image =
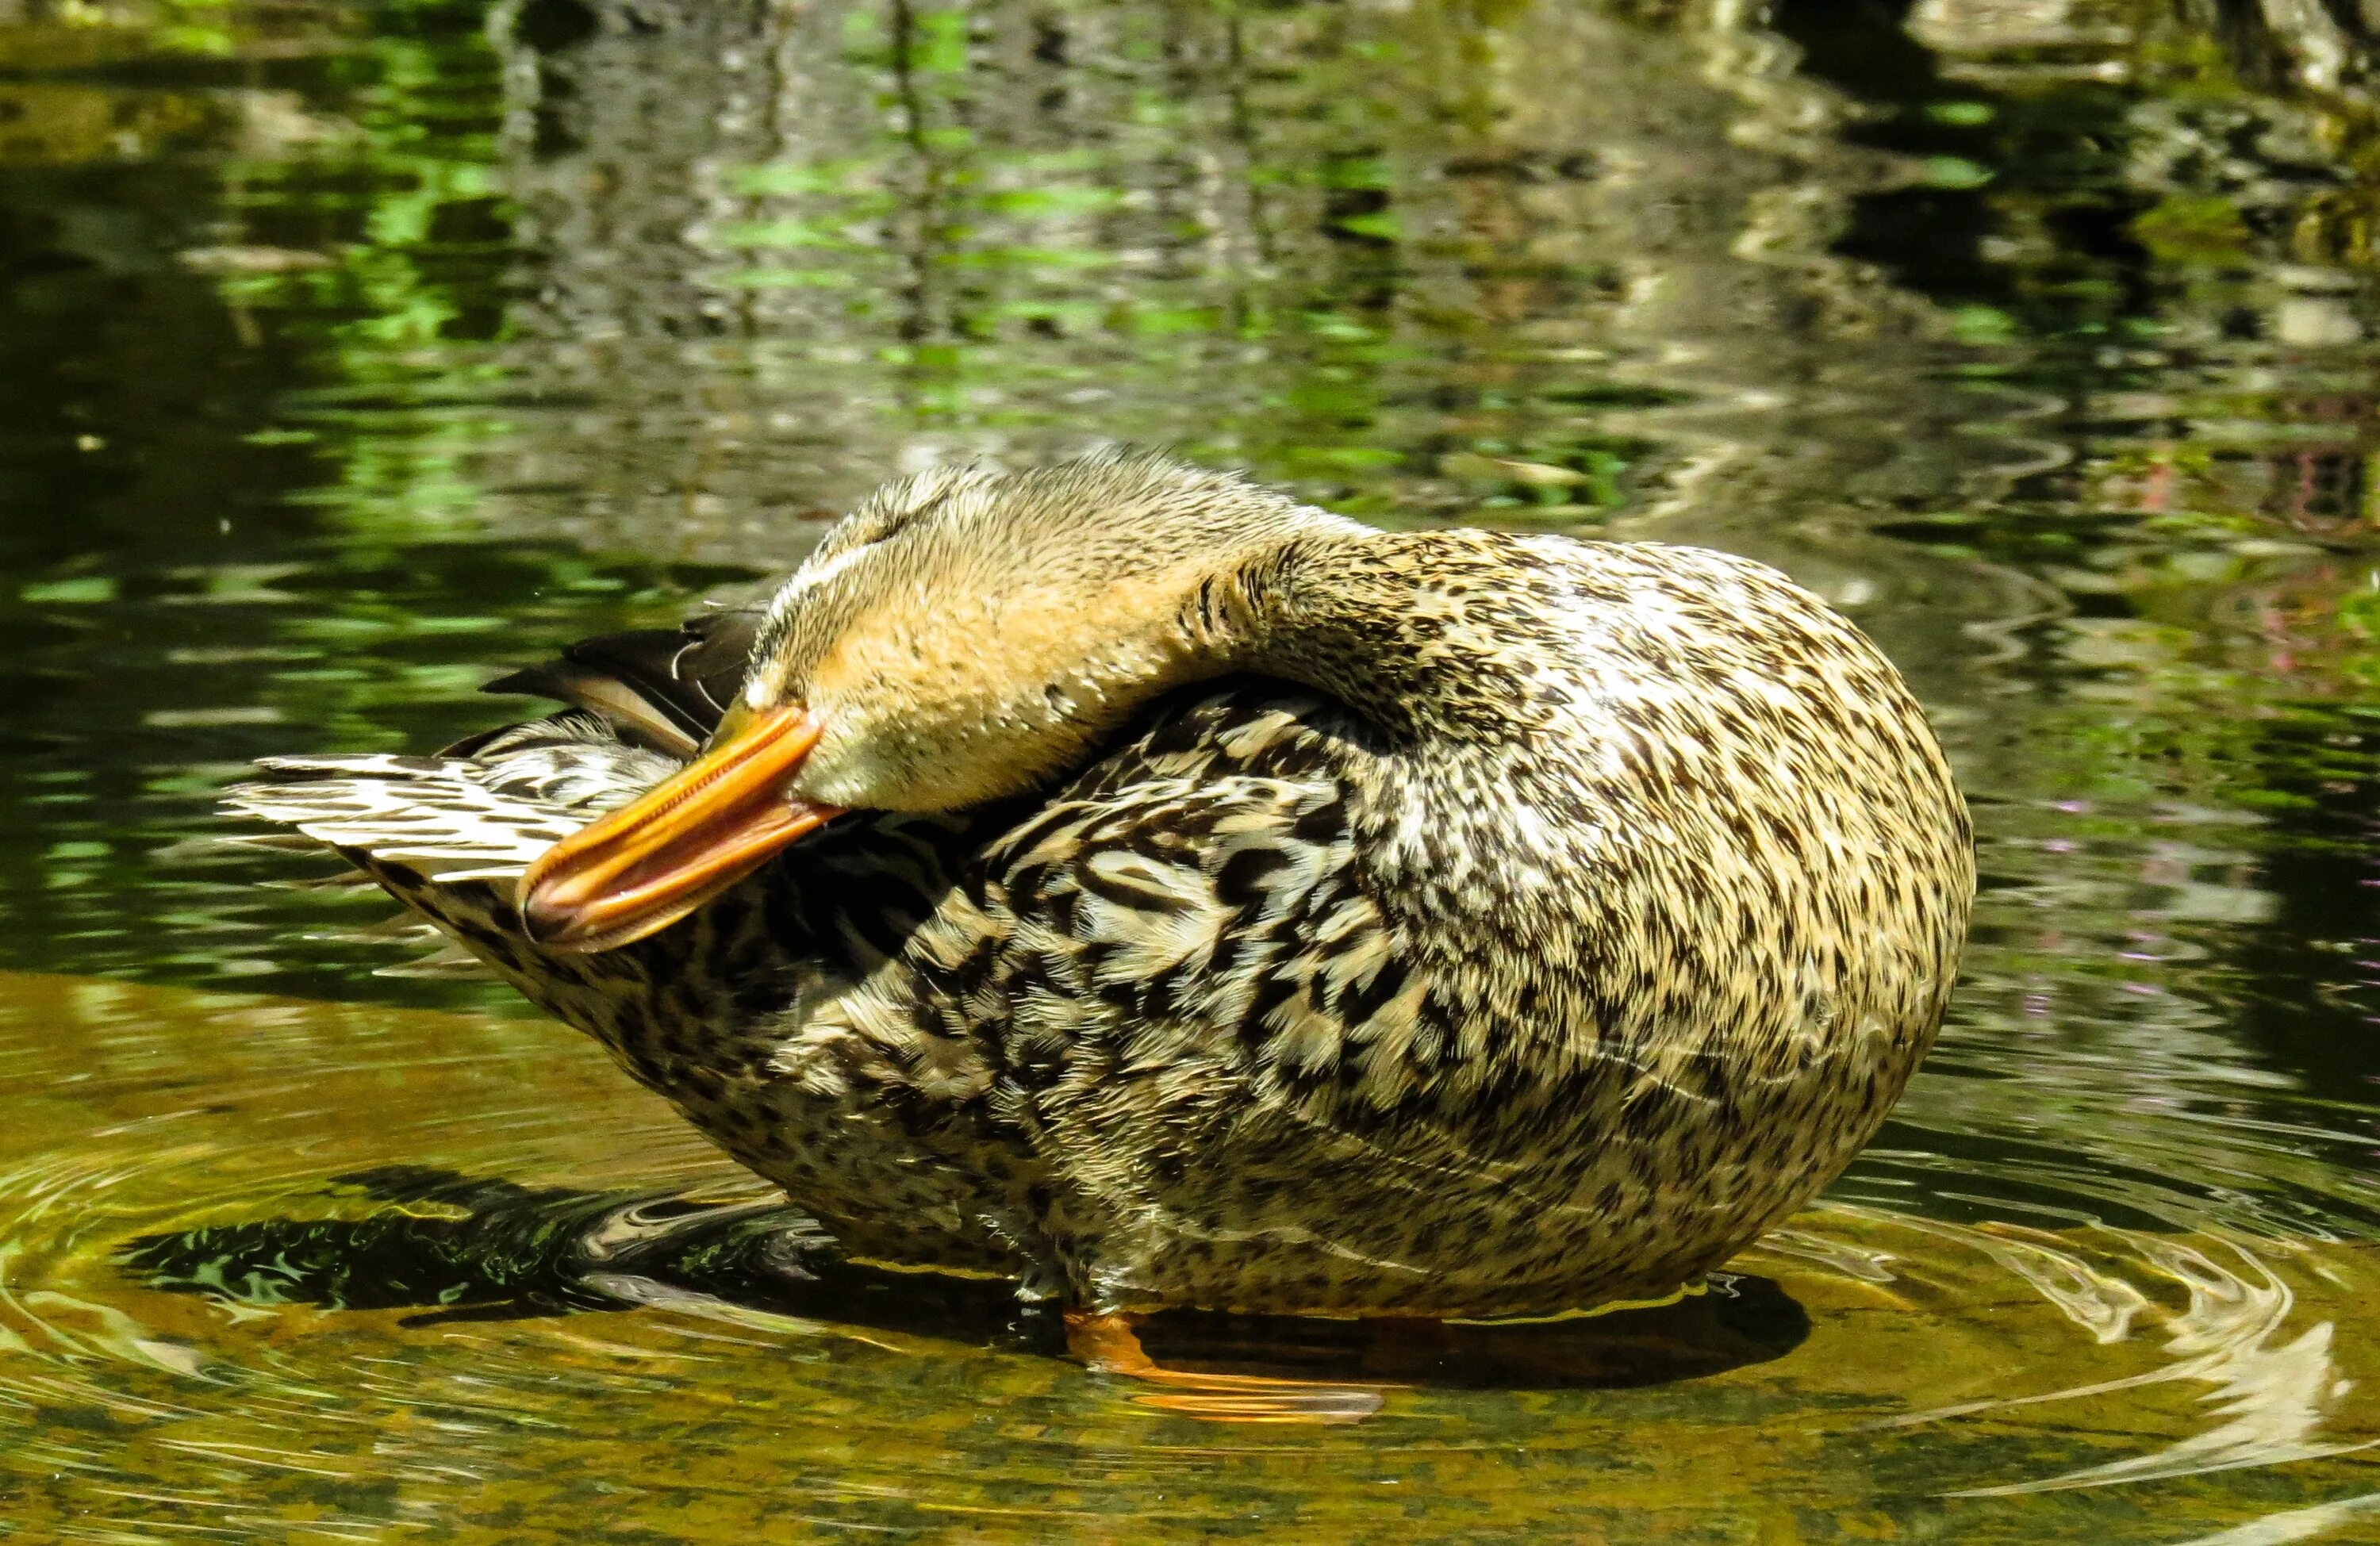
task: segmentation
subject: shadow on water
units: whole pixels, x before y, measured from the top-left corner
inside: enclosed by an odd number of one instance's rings
[[[353,1310],[414,1310],[407,1327],[545,1317],[636,1305],[681,1311],[795,1317],[1053,1358],[1064,1352],[1064,1324],[1054,1310],[1019,1304],[1008,1282],[884,1269],[841,1256],[832,1239],[799,1211],[766,1203],[707,1204],[674,1195],[539,1188],[421,1166],[388,1166],[335,1178],[334,1185],[384,1205],[361,1219],[285,1217],[144,1236],[123,1247],[117,1261],[152,1287],[256,1307],[300,1303]],[[1172,1311],[1142,1323],[1142,1342],[1161,1365],[1305,1378],[1374,1379],[1461,1389],[1634,1388],[1703,1377],[1786,1357],[1809,1336],[1809,1315],[1768,1277],[1722,1273],[1703,1288],[1668,1302],[1528,1323],[1366,1322]]]

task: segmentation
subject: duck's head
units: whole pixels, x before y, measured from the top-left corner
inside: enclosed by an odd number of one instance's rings
[[[527,929],[547,946],[597,951],[631,942],[674,922],[833,815],[847,810],[951,812],[1031,790],[1080,763],[1132,711],[1164,690],[1238,668],[1262,622],[1253,614],[1265,571],[1294,542],[1359,537],[1365,528],[1228,476],[1150,456],[1102,456],[1016,474],[973,467],[932,472],[883,488],[832,530],[771,602],[739,693],[700,755],[679,774],[556,845],[523,876],[519,902]]]

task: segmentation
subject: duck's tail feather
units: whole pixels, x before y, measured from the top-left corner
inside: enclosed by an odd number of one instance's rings
[[[259,778],[231,787],[223,796],[227,808],[335,852],[407,904],[451,932],[460,924],[515,932],[511,896],[517,878],[546,850],[598,815],[633,798],[678,767],[673,759],[619,742],[592,714],[576,710],[481,737],[471,754],[428,756],[370,755],[272,757],[258,763]],[[445,973],[461,960],[442,951],[411,968]],[[402,941],[407,931],[392,926],[387,937]]]
[[[484,767],[464,759],[378,755],[273,757],[258,763],[263,778],[232,787],[224,797],[232,809],[290,828],[330,848],[410,869],[429,879],[446,882],[515,877],[543,852],[588,820],[569,808],[483,781]]]
[[[225,791],[227,807],[282,830],[242,838],[259,847],[330,848],[437,930],[471,948],[447,947],[393,973],[438,976],[476,968],[475,956],[512,957],[532,948],[521,936],[513,896],[518,877],[551,846],[601,814],[628,802],[692,759],[742,682],[759,613],[720,609],[697,617],[680,629],[631,631],[581,641],[552,660],[500,677],[486,692],[545,696],[570,706],[559,714],[469,736],[433,756],[378,755],[273,757],[258,763],[258,777]],[[420,936],[400,925],[374,936],[401,943]]]

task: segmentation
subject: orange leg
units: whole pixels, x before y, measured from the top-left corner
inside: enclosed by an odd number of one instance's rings
[[[1294,1379],[1170,1370],[1159,1366],[1145,1351],[1127,1315],[1069,1311],[1066,1317],[1069,1352],[1090,1370],[1162,1387],[1132,1396],[1139,1405],[1215,1421],[1310,1424],[1356,1422],[1378,1411],[1384,1401],[1379,1388],[1337,1386]]]

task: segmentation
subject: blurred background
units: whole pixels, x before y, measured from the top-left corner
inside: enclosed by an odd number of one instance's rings
[[[0,0],[0,1540],[671,1540],[868,1529],[920,1539],[1213,1538],[1298,1528],[1330,1540],[2286,1541],[2380,1540],[2374,1232],[2380,1220],[2380,6],[2367,0]],[[1148,1414],[981,1310],[893,1308],[850,1332],[850,1284],[768,1306],[699,1261],[623,1276],[598,1248],[669,1198],[759,1202],[595,1052],[480,982],[391,975],[373,906],[263,886],[316,872],[215,845],[214,791],[274,751],[429,748],[492,721],[481,680],[587,631],[662,621],[790,567],[832,515],[886,476],[961,456],[1022,462],[1119,441],[1171,445],[1360,517],[1707,543],[1778,563],[1852,613],[1918,684],[1976,804],[1985,889],[1954,1021],[1886,1137],[1823,1202],[1743,1262],[1745,1321],[1617,1331],[1573,1379],[1421,1386],[1359,1428],[1252,1437]]]

